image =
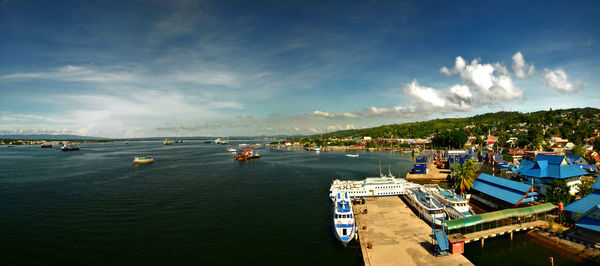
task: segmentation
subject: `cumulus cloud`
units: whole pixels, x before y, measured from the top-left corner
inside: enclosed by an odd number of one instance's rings
[[[512,60],[513,60],[512,67],[514,74],[519,78],[523,79],[528,77],[532,75],[535,71],[535,67],[531,64],[526,63],[524,59],[523,55],[520,51],[513,55]]]
[[[571,93],[575,92],[579,90],[584,86],[581,80],[577,79],[575,85],[568,81],[568,76],[562,68],[555,69],[557,70],[544,69],[544,73],[542,76],[542,80],[545,86],[553,90],[561,92]]]
[[[358,117],[379,117],[412,118],[420,117],[434,113],[445,113],[469,111],[473,108],[489,105],[496,106],[500,102],[516,100],[523,97],[523,90],[514,84],[507,67],[499,62],[493,63],[480,63],[480,59],[475,59],[468,63],[463,57],[457,56],[453,67],[449,68],[444,66],[439,71],[449,76],[459,74],[463,84],[457,84],[445,90],[436,89],[419,84],[417,78],[403,86],[402,92],[410,97],[406,106],[382,107],[369,107],[357,112],[336,114],[318,110],[313,112],[313,115],[331,118]],[[523,68],[527,75],[533,68],[523,60],[517,65]],[[517,61],[522,59],[522,55],[517,52]]]

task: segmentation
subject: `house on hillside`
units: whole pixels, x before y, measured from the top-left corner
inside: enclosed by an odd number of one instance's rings
[[[587,175],[587,171],[571,163],[571,161],[564,155],[553,155],[539,154],[531,161],[525,160],[521,162],[516,170],[520,175],[524,177],[526,183],[530,183],[532,178],[535,186],[539,188],[540,192],[545,195],[546,193],[546,186],[552,184],[554,180],[559,179],[566,180],[567,184],[570,188],[570,193],[574,195],[577,191],[576,185],[581,183],[581,175]]]
[[[572,164],[588,164],[584,157],[576,155],[570,154],[566,154],[567,158],[569,159]]]

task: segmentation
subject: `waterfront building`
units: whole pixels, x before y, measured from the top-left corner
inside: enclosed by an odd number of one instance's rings
[[[533,179],[535,185],[544,196],[546,193],[546,186],[551,185],[555,179],[562,179],[566,180],[567,184],[570,188],[570,193],[574,195],[577,191],[576,185],[581,183],[581,175],[587,175],[587,172],[581,168],[571,163],[571,161],[564,155],[556,155],[538,154],[533,161],[523,160],[515,171],[519,173],[525,178],[525,183],[531,183],[532,179]]]
[[[507,179],[486,174],[481,174],[473,184],[472,190],[471,200],[479,202],[488,207],[495,209],[502,209],[528,205],[538,200],[539,193],[539,189],[531,184],[523,183]]]
[[[582,236],[588,236],[591,238],[595,238],[596,242],[600,242],[600,178],[598,178],[592,186],[593,192],[586,196],[566,206],[565,209],[569,213],[569,217],[576,222],[576,226],[578,229],[575,235]]]

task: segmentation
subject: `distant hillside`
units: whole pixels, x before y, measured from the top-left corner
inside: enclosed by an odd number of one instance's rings
[[[87,136],[72,135],[64,134],[60,135],[42,134],[29,134],[25,135],[13,134],[11,135],[0,135],[0,139],[11,139],[34,140],[94,140],[107,139],[107,138]]]
[[[487,134],[489,130],[505,131],[514,129],[520,123],[527,123],[528,127],[535,125],[538,127],[542,125],[549,126],[554,124],[553,130],[558,131],[569,128],[577,129],[576,124],[578,120],[597,120],[596,115],[600,114],[600,108],[578,108],[558,110],[540,111],[530,113],[510,112],[504,112],[488,113],[465,118],[455,118],[437,119],[421,122],[385,125],[371,128],[361,129],[345,130],[309,136],[309,138],[335,138],[369,136],[374,138],[381,137],[406,138],[426,138],[433,134],[449,130],[461,129],[467,126],[474,126],[470,129],[470,133],[477,135]],[[562,137],[570,137],[568,132],[556,132],[556,135],[565,135]],[[564,127],[555,127],[559,124],[564,124]],[[588,135],[586,131],[583,135]]]

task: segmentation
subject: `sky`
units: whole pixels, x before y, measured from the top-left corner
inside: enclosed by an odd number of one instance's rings
[[[333,131],[450,117],[466,117],[487,112],[508,111],[528,112],[564,108],[600,107],[600,1],[50,1],[0,0],[0,134],[65,134],[117,138],[168,136],[239,136],[316,134]]]

